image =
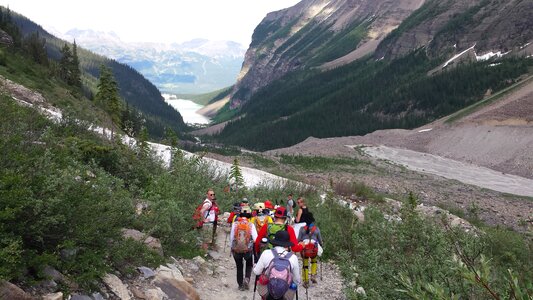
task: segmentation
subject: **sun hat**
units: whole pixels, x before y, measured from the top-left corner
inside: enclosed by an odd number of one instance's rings
[[[270,240],[270,243],[275,246],[290,247],[292,247],[294,245],[290,240],[290,236],[287,230],[280,230],[278,231],[277,231],[274,237],[274,239]]]
[[[258,202],[254,204],[253,209],[256,210],[261,210],[265,209],[265,207],[264,203],[260,202]]]
[[[266,200],[264,203],[265,208],[272,209],[275,207],[273,206],[271,201],[270,200]]]

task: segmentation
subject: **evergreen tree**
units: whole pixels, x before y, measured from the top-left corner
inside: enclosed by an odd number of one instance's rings
[[[235,158],[232,165],[230,169],[230,183],[233,188],[237,193],[239,196],[239,192],[243,193],[242,188],[244,188],[244,181],[240,167],[240,166],[239,162],[237,158]]]
[[[120,125],[121,118],[122,112],[122,101],[120,97],[117,83],[112,72],[109,68],[104,65],[101,65],[100,72],[99,82],[97,86],[98,90],[95,96],[95,103],[99,106],[108,114],[109,118],[109,124],[108,124],[112,131],[110,136],[113,137],[114,124]]]
[[[42,65],[48,65],[49,63],[45,43],[46,45],[46,40],[40,37],[39,32],[34,32],[24,39],[23,44],[24,51],[27,52],[34,61],[35,62]]]
[[[65,43],[63,47],[62,47],[60,51],[61,53],[61,58],[59,62],[59,74],[60,78],[68,84],[70,80],[71,76],[71,69],[72,53],[67,43]]]
[[[77,45],[75,40],[74,39],[72,50],[72,59],[70,63],[71,79],[71,83],[73,86],[80,87],[82,86],[81,81],[81,77],[80,64],[78,55],[77,50]]]

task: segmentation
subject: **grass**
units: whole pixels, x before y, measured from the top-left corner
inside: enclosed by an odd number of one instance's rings
[[[262,155],[258,154],[251,153],[247,153],[244,155],[252,159],[253,163],[256,167],[265,168],[273,168],[277,166],[276,162]]]
[[[444,123],[450,124],[459,120],[471,114],[479,109],[492,103],[506,95],[516,89],[524,85],[533,81],[533,75],[530,76],[521,81],[518,82],[506,88],[499,91],[493,95],[485,99],[479,101],[451,115]]]

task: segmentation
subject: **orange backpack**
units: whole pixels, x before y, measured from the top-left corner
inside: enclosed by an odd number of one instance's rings
[[[238,253],[246,253],[252,251],[253,245],[253,241],[251,235],[251,230],[252,232],[251,225],[247,218],[238,218],[235,222],[235,227],[232,247],[231,248],[233,252]]]

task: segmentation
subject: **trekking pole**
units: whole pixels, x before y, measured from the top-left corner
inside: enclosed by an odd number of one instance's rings
[[[255,300],[256,291],[257,287],[257,282],[259,277],[260,276],[256,275],[255,280],[253,294],[253,300]]]
[[[224,245],[224,251],[225,253],[227,242],[228,237],[229,233],[226,229],[226,233]]]
[[[320,280],[323,281],[323,262],[324,261],[320,260]]]
[[[304,288],[306,289],[306,300],[309,300],[308,289],[308,287]]]

